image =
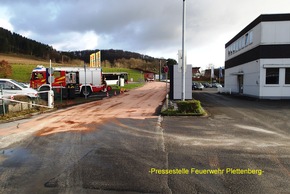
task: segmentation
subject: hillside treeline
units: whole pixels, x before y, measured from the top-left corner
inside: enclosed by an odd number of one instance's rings
[[[43,44],[33,40],[29,39],[18,34],[5,29],[0,27],[0,52],[3,53],[13,53],[20,54],[29,55],[45,59],[50,59],[48,58],[52,57],[56,58],[59,53],[50,46],[48,45]]]
[[[138,53],[120,50],[116,50],[111,49],[107,50],[91,50],[75,51],[65,52],[61,52],[62,55],[65,56],[64,59],[62,60],[71,60],[78,59],[82,60],[87,63],[89,63],[91,53],[97,53],[95,52],[101,51],[101,60],[104,61],[109,61],[110,63],[114,63],[115,60],[124,59],[132,59],[130,58],[136,59],[140,59],[144,60],[148,62],[149,61],[151,62],[158,59],[156,59],[154,58],[149,56],[140,54]],[[65,58],[66,57],[68,57],[68,59]]]
[[[68,52],[60,51],[55,50],[53,47],[30,39],[23,36],[0,27],[0,53],[12,53],[26,55],[34,56],[42,59],[47,60],[51,59],[53,62],[58,63],[66,64],[76,60],[81,60],[88,64],[90,59],[91,54],[99,51],[98,49],[94,50],[72,51]],[[101,50],[101,60],[103,65],[109,67],[116,67],[137,68],[142,69],[148,71],[157,71],[159,66],[160,59],[158,59],[145,55],[133,52],[118,50],[108,49],[110,50]],[[177,62],[174,60],[169,60],[173,65]],[[164,59],[162,63],[165,64],[165,59]]]
[[[58,63],[63,62],[69,62],[70,60],[79,59],[84,61],[88,63],[90,58],[90,54],[91,54],[100,50],[89,50],[79,51],[63,52],[55,50],[52,46],[47,45],[30,39],[23,36],[0,27],[0,53],[14,53],[34,56],[39,57],[45,59],[52,59],[53,61]],[[109,49],[111,50],[101,50],[101,56],[102,60],[109,60],[112,64],[115,60],[124,58],[127,59],[133,58],[138,59],[153,60],[155,59],[149,56],[140,55],[142,54],[126,51]]]

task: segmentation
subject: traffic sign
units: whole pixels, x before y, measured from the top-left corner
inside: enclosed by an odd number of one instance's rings
[[[168,66],[164,66],[164,72],[167,73],[169,69]]]
[[[48,68],[48,71],[49,75],[53,75],[54,71],[54,69],[52,68]]]

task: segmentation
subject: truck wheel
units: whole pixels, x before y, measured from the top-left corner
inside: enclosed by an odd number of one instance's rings
[[[84,89],[86,88],[82,88],[81,95],[82,96],[90,96],[92,92],[90,88],[88,86],[86,90]]]

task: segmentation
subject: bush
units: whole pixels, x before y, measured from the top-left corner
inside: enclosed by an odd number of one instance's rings
[[[183,113],[201,113],[202,111],[202,109],[200,101],[196,100],[193,100],[189,101],[179,101],[177,102],[178,112]]]
[[[162,110],[161,113],[162,115],[167,116],[201,116],[206,115],[206,113],[202,107],[200,101],[196,100],[192,100],[188,101],[179,101],[175,102],[177,106],[176,108],[172,107],[169,106],[168,109]]]
[[[1,71],[0,73],[0,77],[5,78],[7,78],[11,76],[12,74],[12,68],[11,66],[7,61],[3,60],[1,61],[0,62],[0,67]]]

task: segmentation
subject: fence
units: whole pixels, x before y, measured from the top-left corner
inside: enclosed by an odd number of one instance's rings
[[[51,91],[44,91],[38,93],[47,93],[48,97],[47,105],[38,104],[35,102],[40,101],[37,99],[25,101],[15,100],[16,96],[17,97],[22,95],[13,95],[9,97],[11,98],[4,97],[0,95],[0,113],[1,114],[5,115],[6,114],[9,112],[17,112],[25,110],[31,109],[34,107],[53,108],[53,91],[51,94]],[[0,94],[1,94],[2,91],[0,91]]]

